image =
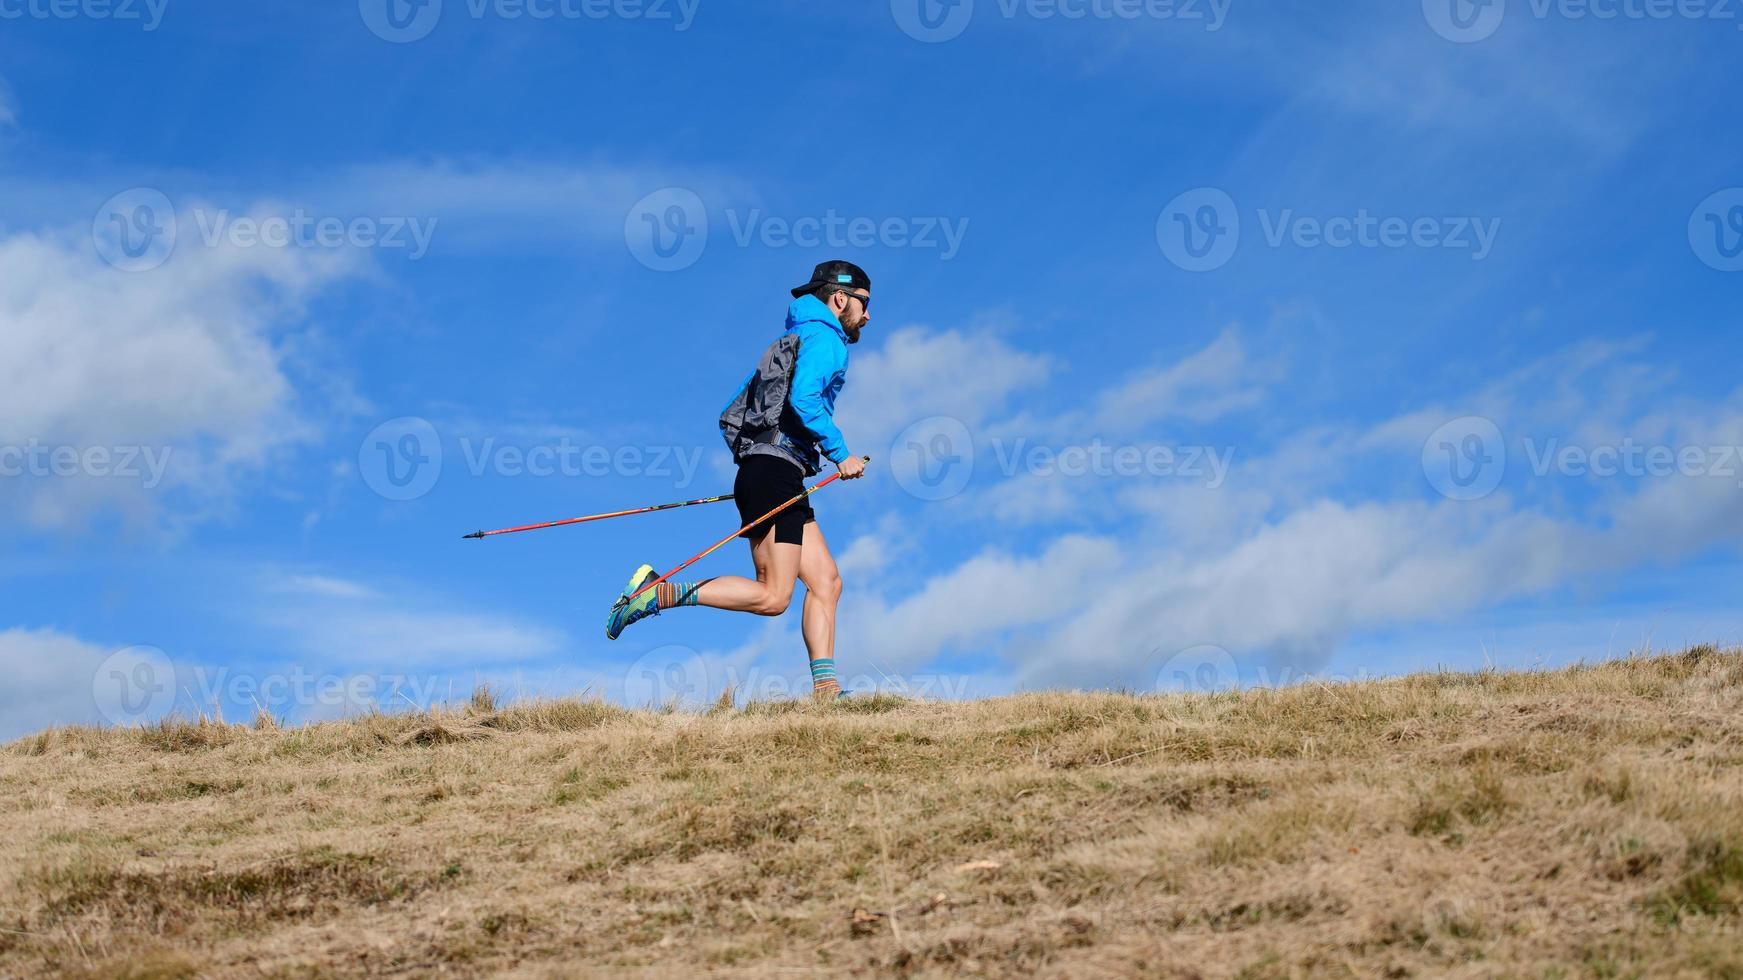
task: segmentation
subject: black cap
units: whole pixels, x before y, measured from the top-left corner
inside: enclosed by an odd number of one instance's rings
[[[855,289],[870,291],[871,281],[863,269],[852,263],[844,260],[830,260],[817,265],[809,282],[792,290],[792,294],[795,298],[814,292],[824,285],[837,285]]]

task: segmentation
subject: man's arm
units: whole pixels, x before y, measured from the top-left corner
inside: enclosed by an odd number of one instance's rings
[[[789,395],[789,401],[796,415],[807,430],[817,437],[822,455],[838,465],[851,458],[843,435],[831,416],[822,394],[844,365],[844,350],[838,340],[807,337],[802,341]]]

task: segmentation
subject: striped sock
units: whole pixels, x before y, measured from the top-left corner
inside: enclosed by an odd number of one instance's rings
[[[814,687],[813,692],[814,696],[827,696],[832,697],[841,691],[836,675],[834,660],[830,658],[822,658],[810,661],[810,669],[812,674]]]
[[[694,606],[698,604],[698,592],[703,582],[678,583],[669,581],[661,583],[655,587],[656,603],[658,609],[662,610],[682,606]]]

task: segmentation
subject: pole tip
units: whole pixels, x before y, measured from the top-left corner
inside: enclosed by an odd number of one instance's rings
[[[463,539],[482,539],[486,536],[484,531],[479,531],[471,534],[463,535]]]

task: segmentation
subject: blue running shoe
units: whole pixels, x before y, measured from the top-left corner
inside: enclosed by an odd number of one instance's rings
[[[609,640],[616,640],[629,625],[648,617],[658,615],[657,589],[649,589],[631,602],[630,597],[649,582],[658,578],[658,574],[652,566],[644,564],[635,571],[626,587],[615,602],[607,619],[606,634]]]

